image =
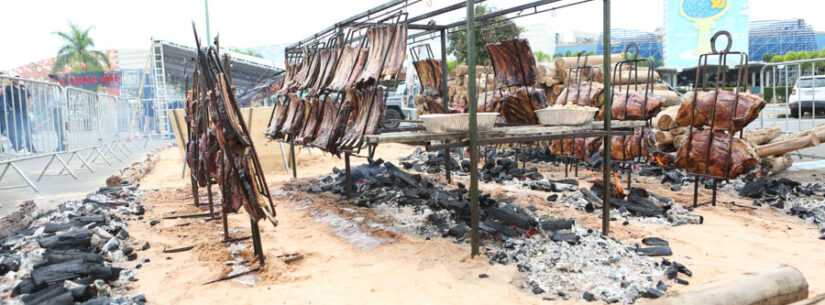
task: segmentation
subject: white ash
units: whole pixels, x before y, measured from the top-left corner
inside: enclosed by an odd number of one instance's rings
[[[519,283],[523,289],[549,297],[557,296],[565,299],[572,298],[580,298],[586,292],[593,294],[596,298],[609,303],[620,302],[624,304],[632,304],[647,290],[666,288],[664,270],[654,259],[640,255],[614,239],[605,238],[597,232],[586,230],[574,225],[573,231],[580,239],[580,243],[573,245],[566,242],[555,242],[546,237],[538,235],[524,239],[508,239],[499,247],[487,248],[486,253],[492,263],[515,264],[525,277]]]

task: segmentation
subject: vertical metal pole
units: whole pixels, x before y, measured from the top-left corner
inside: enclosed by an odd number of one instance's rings
[[[350,159],[350,152],[345,152],[345,195],[347,199],[351,199],[353,197],[352,194],[353,184],[351,172]]]
[[[468,85],[469,103],[470,172],[470,187],[469,191],[471,210],[471,258],[480,254],[479,247],[480,242],[479,229],[480,212],[479,207],[478,172],[478,163],[479,159],[478,144],[477,116],[476,73],[476,48],[474,19],[475,19],[474,13],[475,5],[474,0],[467,0],[467,13],[466,26],[468,79],[470,80]]]
[[[694,183],[693,202],[693,206],[694,208],[698,207],[698,189],[700,176],[695,176],[694,179]]]
[[[293,179],[297,179],[297,166],[295,150],[294,137],[290,142],[290,163],[292,169],[292,173]]]
[[[212,42],[211,37],[210,24],[209,15],[208,0],[204,0],[205,18],[205,25],[206,31],[205,29],[206,37],[206,43],[208,44]]]
[[[609,235],[610,208],[611,162],[611,157],[610,148],[612,127],[611,124],[611,111],[605,111],[604,120],[604,127],[606,134],[604,138],[603,171],[603,181],[604,189],[603,194],[602,217],[602,234],[606,236]],[[611,17],[610,13],[611,7],[610,0],[603,0],[603,56],[604,58],[603,69],[605,77],[604,82],[605,109],[611,109],[612,105],[612,101],[610,64],[611,48],[610,43]]]
[[[811,62],[811,69],[812,67],[811,76],[811,89],[812,95],[811,99],[812,103],[812,107],[811,128],[814,128],[816,125],[816,88],[817,80],[815,77],[815,73],[816,67],[815,69],[816,62]],[[800,76],[801,74],[801,63],[800,65]],[[801,93],[800,96],[801,98]]]
[[[200,205],[200,199],[199,195],[198,184],[196,179],[194,175],[190,174],[190,180],[191,186],[194,202],[195,207],[199,207]],[[186,164],[186,162],[183,163]],[[184,169],[185,171],[185,166]]]
[[[441,58],[441,69],[442,103],[445,110],[449,112],[449,96],[448,83],[447,46],[446,42],[447,38],[446,29],[441,29],[440,32]],[[450,167],[451,161],[450,149],[445,147],[444,152],[446,157],[445,168],[445,174],[447,182],[451,184],[451,171]]]
[[[209,207],[210,217],[210,219],[215,219],[214,205],[213,198],[212,189],[212,185],[211,181],[207,181],[207,195]]]
[[[265,258],[263,253],[260,232],[257,221],[251,218],[250,217],[251,232],[252,230],[253,248],[255,253],[259,260],[261,265],[265,264]]]

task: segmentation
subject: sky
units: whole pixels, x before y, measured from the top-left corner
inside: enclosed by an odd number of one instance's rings
[[[191,22],[195,22],[203,32],[204,18],[204,0],[49,0],[27,0],[5,2],[0,19],[3,41],[0,53],[0,70],[5,70],[54,56],[62,42],[53,32],[66,30],[70,22],[86,27],[93,26],[92,33],[97,49],[147,49],[153,37],[192,46]],[[382,0],[209,0],[210,21],[213,35],[220,33],[222,45],[241,48],[290,43],[308,36],[338,21],[387,1]],[[517,23],[529,30],[525,35],[535,45],[550,40],[554,32],[569,33],[573,31],[600,32],[602,26],[601,21],[602,1],[596,1],[544,14],[518,19]],[[820,16],[825,9],[825,0],[749,0],[751,20],[803,18],[818,31],[825,31],[825,19]],[[663,2],[680,0],[612,0],[612,27],[651,31],[663,25]],[[455,3],[460,0],[423,0],[418,6],[423,10],[436,8]],[[488,5],[501,8],[530,1],[524,0],[487,0]],[[438,23],[460,20],[462,11],[441,18]]]

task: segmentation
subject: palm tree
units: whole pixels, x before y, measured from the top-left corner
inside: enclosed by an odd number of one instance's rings
[[[64,44],[59,51],[53,68],[53,72],[61,72],[67,67],[74,71],[102,71],[104,66],[108,68],[110,65],[109,60],[106,54],[100,51],[92,50],[95,44],[89,33],[92,27],[82,29],[75,24],[69,23],[70,29],[66,32],[55,32],[54,34],[62,38],[64,42]]]

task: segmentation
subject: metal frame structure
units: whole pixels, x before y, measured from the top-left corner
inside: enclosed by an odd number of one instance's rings
[[[595,0],[540,0],[503,9],[480,16],[475,16],[475,4],[484,0],[466,0],[416,16],[409,17],[406,21],[408,29],[422,31],[418,33],[408,35],[408,41],[412,44],[435,38],[436,32],[440,38],[442,47],[441,54],[442,61],[446,62],[446,37],[449,31],[467,31],[467,45],[474,46],[476,38],[472,28],[493,22],[494,18],[502,16],[511,19],[532,15],[590,2]],[[420,0],[393,0],[334,24],[316,33],[285,48],[285,57],[289,58],[305,49],[315,47],[321,42],[336,36],[343,41],[343,30],[350,26],[369,23],[406,10],[408,6],[421,2]],[[471,81],[468,85],[470,125],[466,143],[454,144],[458,146],[468,145],[470,150],[470,183],[469,187],[471,211],[471,253],[473,257],[479,254],[479,208],[478,171],[480,138],[477,123],[477,82]],[[606,111],[602,128],[596,131],[590,131],[597,136],[604,137],[603,181],[611,181],[610,139],[614,133],[612,124],[610,111]],[[611,29],[610,25],[611,7],[611,0],[603,0],[603,49],[611,49]],[[437,25],[432,22],[424,24],[418,22],[466,8],[466,19],[443,25]],[[611,109],[612,102],[611,81],[610,77],[611,65],[610,54],[605,52],[603,66],[605,77],[604,85],[605,105],[606,109]],[[605,236],[609,233],[610,191],[603,191],[602,232]],[[477,49],[469,47],[467,58],[469,80],[476,78]],[[495,142],[508,143],[531,142],[546,139],[538,136],[521,138],[496,139]],[[290,141],[291,149],[291,164],[293,168],[293,177],[297,177],[294,149],[294,141]],[[345,164],[349,173],[350,153],[345,153]],[[370,144],[368,159],[372,157],[375,151],[374,144]],[[361,37],[347,37],[346,44]],[[352,179],[347,179],[347,190],[351,187]],[[445,68],[443,80],[446,84],[447,77]],[[445,98],[448,87],[444,83]],[[556,6],[548,5],[566,2]],[[451,147],[444,146],[437,149]],[[606,189],[610,185],[605,183]]]

